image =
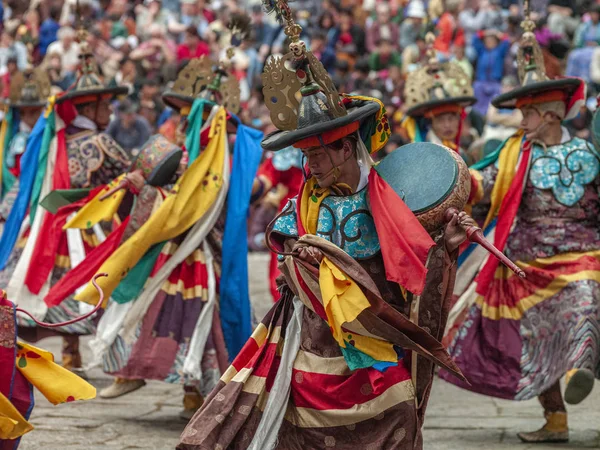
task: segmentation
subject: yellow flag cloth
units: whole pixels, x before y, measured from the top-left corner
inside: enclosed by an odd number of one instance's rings
[[[70,371],[54,363],[54,359],[52,353],[46,351],[22,342],[18,342],[18,349],[16,359],[16,367],[26,379],[44,395],[48,401],[55,405],[78,400],[86,400],[96,398],[96,389],[91,385]]]
[[[393,362],[398,361],[398,356],[390,342],[368,336],[362,336],[355,333],[350,333],[351,339],[347,339],[350,334],[342,329],[343,325],[353,322],[361,312],[370,307],[370,303],[358,285],[325,256],[320,264],[319,277],[319,282],[323,303],[327,316],[328,323],[332,331],[333,336],[341,347],[346,348],[346,341],[352,341],[355,348],[378,361]]]
[[[187,170],[174,187],[174,193],[166,198],[158,210],[122,245],[106,260],[97,273],[107,273],[108,277],[101,278],[97,280],[104,293],[106,302],[121,281],[137,263],[152,245],[172,239],[188,230],[203,216],[214,203],[222,185],[223,166],[226,147],[226,110],[221,106],[212,122],[209,134],[209,142],[206,148]],[[90,282],[75,298],[90,304],[97,304],[99,299],[97,291]]]
[[[16,439],[33,429],[33,427],[20,413],[4,395],[0,392],[0,440],[9,440]]]
[[[494,186],[491,195],[491,205],[484,224],[484,230],[498,213],[502,202],[511,185],[515,175],[521,149],[521,145],[524,132],[520,130],[508,140],[499,155],[498,160],[498,172]]]
[[[91,228],[98,223],[102,221],[111,221],[117,212],[126,193],[126,189],[121,189],[113,194],[105,200],[101,200],[102,196],[111,189],[117,185],[125,178],[126,174],[122,174],[117,178],[113,180],[97,195],[79,210],[75,216],[63,226],[63,231],[70,228],[83,229],[87,229]]]

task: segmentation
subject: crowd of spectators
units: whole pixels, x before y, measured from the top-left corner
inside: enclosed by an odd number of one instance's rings
[[[261,90],[261,72],[267,57],[287,51],[286,35],[273,17],[265,16],[259,0],[5,0],[2,5],[2,31],[0,39],[0,92],[6,99],[12,74],[26,67],[31,52],[34,64],[45,67],[55,88],[65,90],[76,80],[79,50],[77,29],[82,25],[89,33],[88,39],[104,79],[109,83],[126,85],[129,89],[128,99],[115,109],[116,118],[107,131],[127,149],[138,148],[151,133],[160,132],[174,139],[178,116],[161,102],[161,94],[175,79],[179,70],[191,58],[208,54],[216,59],[223,55],[227,24],[232,13],[244,11],[252,18],[252,32],[237,50],[234,59],[234,72],[241,85],[243,110],[240,116],[247,123],[269,132],[272,128]],[[497,110],[490,106],[490,100],[501,92],[514,87],[518,81],[515,61],[523,10],[518,0],[297,0],[290,4],[304,30],[303,38],[328,71],[341,92],[356,93],[380,98],[387,107],[393,131],[390,149],[406,140],[400,122],[403,116],[403,88],[405,77],[427,59],[426,32],[433,31],[436,36],[433,46],[440,60],[454,60],[472,78],[478,102],[469,113],[462,137],[463,146],[479,152],[491,140],[500,139],[519,126],[518,112]],[[542,47],[549,77],[564,75],[581,77],[589,83],[590,102],[579,118],[569,125],[576,134],[589,138],[587,127],[600,80],[600,0],[531,0],[532,16],[537,24],[536,35]]]

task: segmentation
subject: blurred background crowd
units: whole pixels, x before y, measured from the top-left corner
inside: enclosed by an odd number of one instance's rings
[[[273,17],[265,16],[259,0],[79,0],[78,12],[76,0],[4,0],[0,14],[3,18],[0,45],[0,93],[5,99],[9,94],[11,76],[27,65],[29,48],[35,64],[46,68],[55,88],[65,90],[75,81],[79,50],[76,30],[83,25],[89,32],[89,41],[105,81],[129,86],[129,97],[115,105],[114,119],[107,131],[127,150],[141,147],[150,135],[159,132],[174,141],[179,116],[162,103],[161,96],[190,58],[208,54],[216,59],[224,53],[227,24],[232,13],[245,10],[252,18],[252,34],[238,49],[233,60],[235,75],[241,83],[242,121],[266,132],[274,130],[262,97],[261,72],[269,55],[287,52],[286,36]],[[470,111],[461,132],[461,147],[469,151],[471,162],[479,159],[515,130],[521,121],[519,111],[498,110],[490,105],[491,98],[517,85],[516,50],[521,31],[522,1],[514,0],[296,0],[291,4],[304,31],[303,37],[331,75],[340,92],[361,94],[379,98],[386,106],[393,133],[385,153],[407,141],[403,126],[403,88],[406,75],[426,60],[426,32],[435,31],[434,47],[440,60],[455,60],[471,77],[478,102]],[[552,78],[559,75],[578,76],[588,81],[588,103],[576,119],[567,124],[573,134],[589,139],[588,126],[600,86],[600,0],[531,0],[533,17],[537,24],[536,35],[543,49],[547,74]]]

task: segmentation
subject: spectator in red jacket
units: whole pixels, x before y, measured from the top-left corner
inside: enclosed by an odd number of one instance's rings
[[[446,10],[442,15],[437,25],[438,34],[434,43],[434,47],[443,59],[448,59],[455,46],[465,47],[465,41],[464,30],[459,24],[458,17],[461,7],[461,0],[446,0]]]
[[[186,30],[183,42],[177,48],[177,59],[178,63],[187,60],[211,54],[208,44],[202,40],[195,26],[189,26]]]

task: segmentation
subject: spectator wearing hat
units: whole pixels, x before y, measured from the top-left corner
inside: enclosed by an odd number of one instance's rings
[[[150,125],[146,119],[138,114],[138,106],[128,99],[124,99],[119,105],[117,109],[117,116],[110,124],[106,132],[129,154],[132,159],[137,155],[138,151],[142,147],[152,134],[152,130]]]
[[[421,0],[412,0],[407,7],[405,19],[400,26],[399,33],[400,34],[399,43],[401,49],[405,49],[410,46],[415,44],[420,33],[421,33],[423,25],[423,21],[426,17],[426,13],[424,5]]]
[[[176,56],[177,54],[177,62],[179,63],[185,60],[199,57],[210,54],[210,50],[208,44],[202,40],[198,32],[197,28],[193,26],[189,26],[186,30],[183,42],[177,47]]]
[[[385,39],[392,43],[394,50],[399,50],[400,34],[398,24],[391,22],[391,9],[389,4],[385,3],[379,3],[376,8],[376,20],[372,21],[370,25],[366,29],[366,47],[369,52],[373,52],[377,50],[378,44],[380,40]]]
[[[590,82],[590,67],[595,48],[600,44],[600,5],[595,5],[588,14],[588,20],[581,23],[577,29],[573,43],[575,48],[569,53],[566,71],[566,75],[581,78],[587,82]]]
[[[503,62],[510,49],[510,43],[506,36],[499,31],[494,29],[481,31],[473,37],[473,46],[476,52],[477,58],[477,67],[475,76],[474,87],[475,95],[478,100],[473,108],[483,116],[486,115],[488,106],[493,98],[500,94],[501,86],[501,81],[504,75],[504,67]]]

